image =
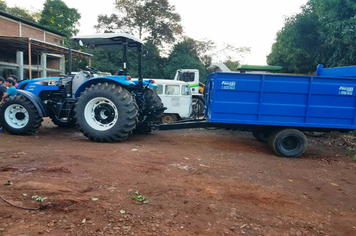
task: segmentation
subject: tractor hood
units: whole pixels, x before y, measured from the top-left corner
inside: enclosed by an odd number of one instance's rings
[[[41,78],[28,80],[21,81],[18,85],[18,88],[20,88],[24,86],[24,85],[31,84],[52,85],[54,85],[59,81],[60,77],[49,77],[45,78]]]
[[[103,34],[97,34],[91,35],[77,36],[70,38],[73,40],[84,46],[91,47],[112,48],[122,48],[123,44],[127,43],[128,47],[137,47],[138,44],[143,45],[144,43],[139,39],[131,35],[124,33],[107,33]]]

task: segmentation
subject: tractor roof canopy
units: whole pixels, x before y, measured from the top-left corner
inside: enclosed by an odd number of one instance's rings
[[[122,48],[126,42],[128,47],[138,47],[143,45],[143,42],[139,39],[129,34],[123,33],[106,33],[104,34],[100,34],[88,35],[71,37],[73,38],[71,39],[79,43],[80,43],[80,40],[84,46],[94,47],[109,48]]]

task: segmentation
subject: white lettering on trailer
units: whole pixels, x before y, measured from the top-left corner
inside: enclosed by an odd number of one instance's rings
[[[353,95],[354,87],[340,86],[339,89],[339,94],[342,95]]]
[[[222,81],[221,85],[221,89],[231,90],[235,90],[236,82],[234,81]]]

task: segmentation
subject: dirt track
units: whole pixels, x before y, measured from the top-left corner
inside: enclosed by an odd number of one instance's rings
[[[32,211],[14,207],[0,199],[0,235],[186,235],[309,235],[356,235],[356,162],[352,161],[352,155],[343,148],[337,148],[327,144],[323,138],[312,138],[307,152],[300,159],[288,159],[275,156],[267,146],[256,141],[250,133],[221,130],[204,130],[156,131],[149,135],[133,135],[126,141],[114,144],[96,143],[87,140],[77,130],[59,129],[46,120],[36,136],[15,136],[1,132],[0,165],[0,195],[14,205],[36,208],[42,205],[45,209]],[[147,205],[133,199],[137,190],[148,200]],[[43,203],[30,198],[35,196],[48,197]],[[4,185],[8,180],[13,184]]]

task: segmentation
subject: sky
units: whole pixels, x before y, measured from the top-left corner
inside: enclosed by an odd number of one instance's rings
[[[282,29],[285,17],[291,16],[301,11],[300,7],[305,4],[308,0],[223,0],[216,1],[198,0],[169,0],[170,4],[176,6],[176,12],[180,14],[185,35],[197,40],[202,40],[206,39],[213,40],[218,45],[222,45],[225,43],[232,44],[237,47],[251,47],[251,52],[241,61],[245,64],[256,65],[267,65],[266,57],[271,51],[272,44],[275,42],[277,32]],[[110,14],[114,12],[114,0],[89,1],[87,0],[62,0],[71,8],[76,8],[81,15],[79,35],[93,34],[97,32],[93,27],[97,22],[97,16],[100,14]],[[42,10],[45,0],[33,0],[29,1],[19,0],[4,0],[9,7],[18,6],[33,11]]]

